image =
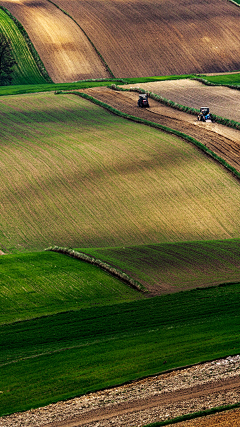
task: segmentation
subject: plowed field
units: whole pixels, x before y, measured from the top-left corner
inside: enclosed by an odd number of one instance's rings
[[[56,0],[56,3],[74,17],[88,35],[94,44],[103,56],[116,77],[124,77],[196,73],[228,71],[233,71],[240,68],[240,29],[239,24],[240,8],[225,0],[191,0],[186,1],[180,0],[131,0]]]
[[[71,82],[91,78],[99,78],[110,77],[105,67],[93,47],[77,24],[52,4],[46,0],[36,2],[35,0],[23,1],[19,0],[15,1],[1,0],[0,4],[8,9],[22,24],[28,33],[45,66],[48,73],[54,82]]]
[[[182,80],[173,80],[144,83],[133,85],[129,85],[124,87],[137,87],[139,86],[144,89],[162,96],[179,104],[198,109],[202,106],[208,106],[213,114],[239,122],[240,122],[240,91],[221,86],[207,86],[195,80],[184,79]]]
[[[216,123],[204,123],[198,122],[196,116],[191,115],[165,106],[151,99],[149,109],[139,109],[137,106],[138,94],[134,92],[118,92],[105,88],[98,88],[94,89],[89,89],[85,91],[89,94],[128,114],[138,116],[153,122],[159,123],[172,129],[175,129],[191,136],[205,145],[237,170],[240,172],[240,131],[232,129]],[[151,84],[147,87],[141,84],[141,87],[152,88]],[[152,91],[157,92],[157,87],[153,87]],[[211,96],[210,92],[207,100],[210,102]],[[185,97],[187,97],[187,91],[185,88]],[[233,90],[225,89],[227,91],[234,92]]]

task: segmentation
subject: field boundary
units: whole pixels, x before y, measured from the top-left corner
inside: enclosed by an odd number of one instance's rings
[[[41,75],[46,81],[46,83],[54,83],[48,74],[43,62],[42,61],[30,38],[27,32],[21,23],[12,15],[10,11],[3,6],[0,5],[0,9],[4,11],[10,18],[14,23],[24,38],[27,45],[32,55],[38,69]]]
[[[89,256],[82,252],[76,251],[70,248],[66,248],[57,246],[53,246],[45,249],[45,251],[51,251],[61,253],[72,257],[92,264],[98,266],[112,275],[120,279],[126,283],[131,287],[141,292],[145,293],[149,292],[141,283],[133,279],[121,270],[116,268],[105,262],[92,256]]]
[[[53,5],[63,13],[67,16],[78,26],[85,36],[90,43],[101,60],[103,64],[106,68],[109,73],[111,78],[115,78],[114,74],[113,73],[105,60],[92,41],[84,30],[76,20],[67,12],[51,0],[46,0]]]
[[[79,96],[88,100],[104,108],[114,114],[134,122],[139,123],[156,128],[168,133],[178,136],[186,141],[191,143],[198,148],[215,160],[223,166],[229,171],[238,179],[240,179],[240,174],[235,168],[230,165],[223,159],[203,144],[192,137],[181,132],[177,130],[169,128],[168,127],[142,118],[127,114],[121,111],[116,109],[105,103],[83,92],[77,92],[73,91],[67,92],[61,92],[60,90],[58,94],[71,94]]]
[[[144,427],[159,427],[166,426],[172,424],[174,424],[185,421],[204,417],[208,415],[211,415],[223,412],[224,411],[235,409],[240,407],[240,403],[236,403],[231,405],[221,406],[197,412],[191,413],[174,418],[169,420],[161,421],[141,426]]]

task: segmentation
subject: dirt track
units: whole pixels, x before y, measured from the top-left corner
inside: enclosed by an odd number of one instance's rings
[[[181,415],[228,404],[233,404],[239,402],[240,380],[240,355],[230,357],[158,375],[117,387],[101,391],[67,401],[54,404],[41,408],[0,418],[0,427],[77,427],[81,426],[90,427],[128,427],[132,426],[139,427],[150,423],[174,418]],[[228,417],[236,418],[240,411],[227,412]],[[196,420],[190,426],[198,426]],[[217,424],[210,424],[199,424],[213,426]],[[231,426],[237,425],[232,421]]]
[[[149,109],[141,109],[137,107],[138,94],[134,92],[120,92],[105,88],[87,89],[85,92],[94,97],[128,114],[137,116],[151,121],[156,122],[168,127],[182,132],[196,139],[205,145],[237,170],[240,172],[240,131],[238,131],[216,123],[202,123],[198,122],[196,117],[186,113],[165,106],[151,99]]]

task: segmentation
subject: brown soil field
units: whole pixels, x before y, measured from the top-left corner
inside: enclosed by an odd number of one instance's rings
[[[232,3],[225,0],[194,0],[190,1],[166,0],[159,2],[155,0],[129,0],[56,0],[56,4],[73,16],[88,35],[109,66],[116,77],[131,77],[213,72],[234,71],[240,69],[240,29],[239,24],[240,8]]]
[[[41,58],[49,75],[55,83],[62,82],[71,82],[86,79],[110,77],[105,66],[93,47],[83,32],[76,23],[52,4],[46,0],[41,1],[27,0],[19,0],[15,1],[7,0],[1,0],[0,4],[6,8],[19,20],[26,30]]]
[[[181,80],[171,80],[137,84],[124,86],[128,88],[133,87],[139,87],[139,86],[145,90],[158,94],[179,104],[198,109],[202,106],[209,106],[211,113],[221,117],[240,122],[240,91],[221,86],[207,86],[195,80],[187,79]]]
[[[195,116],[182,112],[166,106],[152,99],[149,100],[150,105],[150,109],[139,109],[137,106],[138,94],[134,92],[120,92],[105,88],[87,89],[85,92],[98,99],[128,114],[137,116],[182,132],[194,138],[202,143],[218,155],[237,170],[240,172],[240,131],[215,123],[200,123]],[[211,99],[211,94],[209,93],[208,101]]]

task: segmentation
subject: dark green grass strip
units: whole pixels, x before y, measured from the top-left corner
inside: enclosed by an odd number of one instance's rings
[[[149,424],[142,426],[143,427],[157,427],[166,426],[171,424],[175,424],[181,422],[198,418],[208,416],[206,415],[211,415],[219,413],[225,411],[238,408],[240,407],[240,403],[235,403],[237,404],[223,406],[210,409],[180,416],[172,419],[171,420],[161,421]]]
[[[29,37],[28,34],[20,22],[13,16],[9,10],[4,7],[0,5],[0,7],[12,20],[24,38],[31,54],[34,59],[40,73],[47,83],[53,83],[52,79],[49,76],[43,63]]]
[[[89,100],[115,114],[119,116],[135,122],[140,123],[160,129],[168,133],[170,133],[186,140],[191,143],[211,157],[217,161],[239,179],[240,178],[240,174],[235,168],[230,165],[224,160],[204,145],[195,139],[181,132],[167,127],[163,125],[146,120],[135,116],[124,113],[112,107],[107,104],[100,101],[87,94],[73,91],[71,93]]]
[[[1,368],[0,385],[0,415],[24,410],[80,395],[172,369],[240,353],[240,284],[231,285],[179,293],[110,306],[84,309],[22,322],[0,326],[0,364]]]

